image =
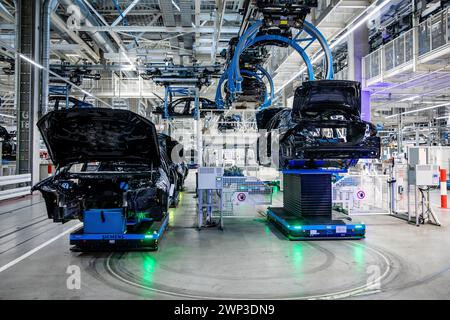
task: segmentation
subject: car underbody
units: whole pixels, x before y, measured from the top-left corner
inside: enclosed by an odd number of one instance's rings
[[[259,139],[258,146],[259,164],[267,164],[268,159],[272,156],[272,148],[262,146],[272,146],[277,140],[279,156],[277,165],[281,168],[328,168],[332,167],[341,168],[347,168],[355,164],[361,158],[367,159],[378,158],[380,154],[380,138],[376,136],[375,126],[369,122],[361,120],[360,89],[359,83],[351,81],[325,80],[321,81],[307,82],[296,90],[294,98],[294,105],[292,109],[267,109],[262,111],[257,115],[258,129],[268,131]],[[262,139],[267,139],[264,145]],[[274,132],[278,134],[275,139]]]

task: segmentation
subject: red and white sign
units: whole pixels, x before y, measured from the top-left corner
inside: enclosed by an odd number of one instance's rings
[[[365,199],[366,195],[364,191],[362,190],[358,190],[356,193],[356,197],[358,200],[362,200]]]

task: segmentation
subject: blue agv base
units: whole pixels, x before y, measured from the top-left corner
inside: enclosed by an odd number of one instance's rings
[[[134,225],[127,225],[127,229],[125,233],[84,233],[84,228],[82,227],[76,231],[70,234],[70,244],[76,246],[71,249],[77,251],[101,251],[124,250],[131,250],[135,249],[142,250],[157,250],[160,241],[168,225],[169,215],[165,214],[162,219],[158,221],[154,220],[150,220],[140,223],[138,226]]]
[[[289,213],[283,208],[268,208],[267,215],[268,221],[272,223],[290,240],[300,240],[349,239],[361,239],[365,238],[365,233],[366,229],[364,224],[344,219],[332,218],[316,216],[304,217],[300,217]]]

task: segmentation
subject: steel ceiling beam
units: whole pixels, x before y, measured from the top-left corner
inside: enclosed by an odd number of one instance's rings
[[[179,4],[181,16],[180,15],[181,21],[182,28],[183,27],[188,27],[192,26],[192,14],[193,16],[192,7],[192,1],[190,0],[180,0]],[[193,45],[193,35],[192,33],[188,33],[183,35],[184,48],[189,50],[192,49]]]
[[[115,41],[119,48],[119,52],[120,51],[124,53],[128,51],[126,47],[124,45],[121,38],[120,38],[118,34],[112,31],[110,31],[109,34],[110,34],[112,39]],[[87,5],[89,9],[93,11],[94,13],[100,20],[105,26],[109,26],[108,22],[107,22],[101,14],[97,12],[89,2],[90,1],[84,0],[85,4]]]
[[[10,23],[14,23],[15,22],[15,18],[14,17],[4,6],[0,1],[0,17],[1,17],[5,20]]]
[[[216,13],[216,17],[214,25],[216,30],[217,31],[213,33],[213,38],[211,54],[211,62],[213,65],[216,61],[216,57],[218,45],[218,43],[220,39],[221,30],[224,18],[224,16],[226,5],[226,1],[228,0],[216,0],[216,6],[217,8]]]
[[[100,58],[84,41],[84,40],[79,37],[75,32],[67,28],[67,24],[54,12],[52,12],[51,15],[51,20],[54,26],[65,33],[66,34],[84,50],[91,58],[94,62],[99,62]]]
[[[194,10],[195,14],[194,21],[196,29],[195,36],[195,43],[194,48],[195,46],[195,51],[193,52],[197,53],[197,51],[196,49],[201,38],[198,29],[201,25],[201,0],[195,0],[194,5]]]
[[[111,26],[115,26],[122,21],[127,14],[141,1],[139,0],[134,0],[122,13],[111,25]]]
[[[165,27],[176,27],[176,22],[175,20],[174,7],[171,0],[159,0],[159,5],[162,15]],[[171,47],[178,47],[178,41],[177,37],[174,37],[169,40]],[[146,27],[141,29],[134,32],[153,32],[151,31],[147,31]],[[163,27],[158,31],[155,32],[163,33],[166,32],[164,27]],[[126,32],[132,32],[132,30],[126,30]],[[175,31],[178,32],[180,31]]]
[[[198,28],[190,27],[183,27],[169,26],[165,23],[166,26],[108,26],[82,26],[78,29],[79,31],[94,32],[107,32],[111,31],[118,32],[137,32],[160,33],[181,33],[196,32],[197,30],[201,33],[208,33],[212,34],[216,31],[214,27],[202,26]],[[239,27],[222,27],[221,33],[237,33],[239,31]],[[164,20],[164,13],[163,18]]]

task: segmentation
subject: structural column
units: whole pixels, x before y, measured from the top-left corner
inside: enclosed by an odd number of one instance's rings
[[[357,81],[362,83],[362,58],[369,53],[368,35],[368,31],[367,26],[363,25],[358,28],[352,33],[348,37],[347,43],[348,53],[348,74],[349,80]],[[361,95],[362,95],[361,112],[361,118],[366,121],[370,121],[370,116],[371,112],[370,105],[370,91],[362,90]]]
[[[17,122],[18,146],[17,153],[16,172],[19,174],[31,173],[33,184],[39,181],[39,142],[40,138],[36,125],[38,118],[39,103],[40,75],[41,68],[16,55],[16,86]],[[16,43],[16,49],[24,56],[38,63],[40,62],[40,17],[41,1],[37,1],[17,0],[17,7],[16,22],[17,26]]]

